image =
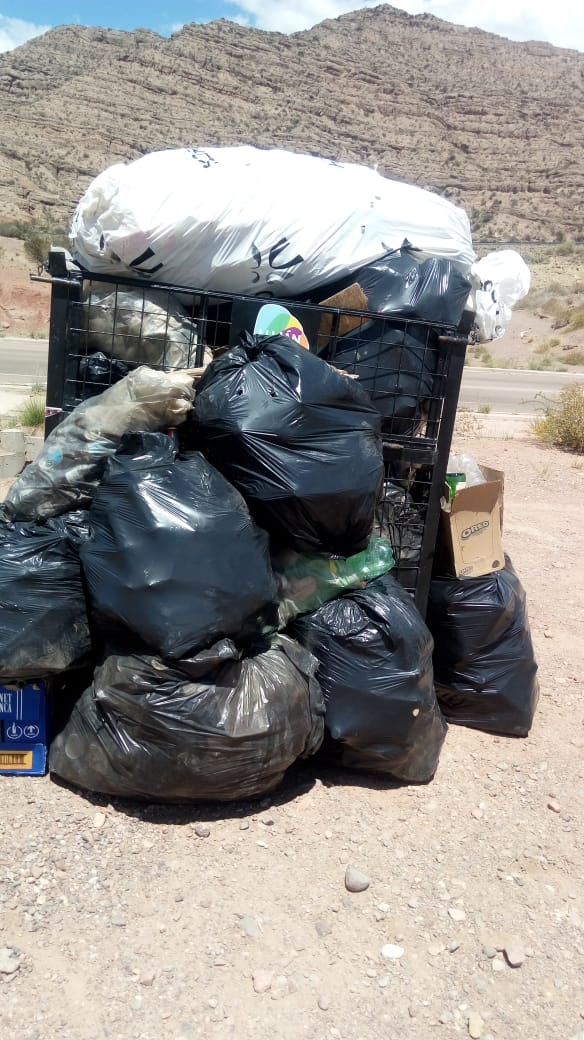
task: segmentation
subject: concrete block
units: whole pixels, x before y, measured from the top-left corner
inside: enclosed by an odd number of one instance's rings
[[[27,435],[25,438],[25,455],[27,463],[35,460],[42,450],[44,443],[44,439],[42,435]]]
[[[17,476],[22,470],[25,464],[25,457],[24,453],[17,454],[10,452],[0,452],[0,479],[3,479]]]

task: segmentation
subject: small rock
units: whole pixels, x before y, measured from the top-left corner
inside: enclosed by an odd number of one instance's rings
[[[489,959],[493,959],[497,954],[497,950],[495,947],[488,945],[483,945],[482,952],[485,957]]]
[[[130,1006],[132,1009],[137,1011],[142,1009],[143,1003],[143,998],[140,996],[134,996],[130,1001]]]
[[[381,913],[386,914],[390,912],[390,908],[389,904],[382,902],[377,905],[377,908]]]
[[[369,888],[370,880],[367,874],[350,865],[346,867],[345,880],[345,886],[347,890],[352,893],[360,893],[365,891]]]
[[[456,941],[452,941],[449,945],[447,950],[451,953],[455,953],[459,948],[460,950],[460,942]]]
[[[273,972],[261,969],[253,973],[252,979],[254,991],[259,994],[265,993],[271,989],[273,978]]]
[[[255,918],[247,916],[239,920],[239,926],[242,932],[248,937],[254,939],[261,937],[261,927]]]
[[[113,926],[118,927],[126,927],[128,923],[128,919],[126,915],[118,911],[113,911],[111,918],[111,922]]]
[[[249,829],[250,825],[248,820],[242,820],[239,826],[240,831],[244,831]]]
[[[205,838],[209,837],[211,832],[209,826],[205,824],[197,824],[194,829],[196,836],[201,838]]]
[[[431,956],[438,956],[442,952],[444,948],[442,944],[436,943],[432,944],[428,947],[428,951]]]
[[[402,957],[405,951],[403,947],[396,945],[390,944],[386,944],[381,951],[382,956],[386,959],[398,959]]]
[[[20,967],[22,960],[22,956],[17,953],[17,951],[11,948],[5,947],[0,949],[0,974],[7,975],[13,975]]]
[[[468,1031],[472,1040],[480,1040],[484,1027],[484,1023],[480,1015],[476,1012],[470,1012],[468,1020]]]
[[[561,813],[561,807],[559,803],[554,799],[549,799],[547,805],[548,809],[557,814]]]
[[[99,829],[104,826],[106,821],[106,817],[105,813],[101,812],[97,812],[93,818],[93,824],[94,828]]]
[[[331,934],[332,930],[330,926],[324,921],[317,919],[315,922],[315,929],[320,938],[324,938]]]
[[[328,1011],[331,1005],[331,1001],[329,997],[325,995],[321,995],[318,999],[318,1006],[320,1010],[324,1011]]]
[[[501,972],[505,970],[505,962],[501,958],[497,956],[491,962],[493,971]]]
[[[269,847],[267,843],[263,841],[256,841],[256,846],[263,849],[267,849]]]
[[[526,954],[523,945],[520,940],[516,938],[512,938],[506,942],[503,952],[510,967],[514,968],[518,968],[525,962]]]
[[[150,987],[153,985],[155,978],[155,970],[149,970],[143,972],[140,977],[140,985],[146,987]]]
[[[462,922],[466,919],[466,915],[465,911],[461,908],[457,907],[451,907],[448,909],[448,913],[452,920],[456,922]]]
[[[383,989],[389,986],[391,980],[390,976],[386,975],[379,978],[377,983],[379,987]]]

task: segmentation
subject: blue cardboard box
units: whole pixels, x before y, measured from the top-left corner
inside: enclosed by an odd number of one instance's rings
[[[0,774],[9,775],[42,776],[46,773],[48,749],[48,727],[49,719],[47,686],[45,682],[0,685]]]

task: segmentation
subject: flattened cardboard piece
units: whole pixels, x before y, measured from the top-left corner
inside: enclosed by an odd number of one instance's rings
[[[354,283],[326,300],[321,301],[320,306],[343,309],[368,310],[368,299],[359,283]],[[333,325],[334,315],[326,313],[321,317],[317,345],[319,351],[328,345],[331,335]],[[338,325],[338,336],[344,336],[363,325],[366,319],[353,315],[340,315]]]
[[[450,506],[450,510],[443,509],[441,516],[442,537],[448,548],[454,575],[458,577],[477,577],[503,569],[505,563],[502,539],[503,495],[504,476],[502,472],[481,466],[482,473],[487,479],[486,483],[462,489],[457,492]]]

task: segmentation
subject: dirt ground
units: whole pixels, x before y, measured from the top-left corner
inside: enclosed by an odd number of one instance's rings
[[[541,699],[530,738],[507,740],[451,726],[435,781],[424,787],[396,787],[348,773],[298,770],[269,802],[214,808],[162,807],[87,797],[45,779],[1,778],[0,1015],[3,1036],[29,1040],[144,1040],[270,1036],[283,1040],[417,1040],[470,1035],[495,1040],[584,1040],[584,762],[584,468],[580,459],[521,440],[478,440],[469,435],[458,440],[481,461],[505,471],[505,544],[528,592],[533,637],[540,666]],[[366,872],[371,882],[366,892],[350,894],[343,885],[347,864]],[[501,949],[515,940],[520,967],[510,967]],[[381,954],[387,944],[401,948],[401,956],[389,960]]]

